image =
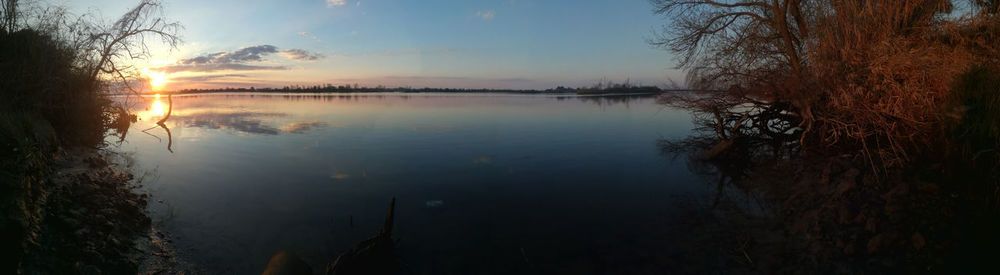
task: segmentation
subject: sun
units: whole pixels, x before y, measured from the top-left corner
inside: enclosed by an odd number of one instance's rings
[[[150,80],[150,84],[155,92],[162,89],[164,85],[168,82],[168,76],[163,72],[149,72],[145,74]]]

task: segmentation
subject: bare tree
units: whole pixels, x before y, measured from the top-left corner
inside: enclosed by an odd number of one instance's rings
[[[996,14],[1000,13],[1000,1],[996,0],[970,0],[974,6],[975,6],[981,10],[979,11],[983,13]]]
[[[801,0],[752,0],[730,1],[694,0],[653,0],[657,13],[670,18],[672,26],[664,30],[666,34],[650,42],[680,54],[680,66],[690,70],[689,84],[703,88],[731,88],[728,86],[753,84],[779,73],[786,73],[792,76],[800,76],[803,70],[803,41],[808,35],[807,18],[803,17]],[[747,72],[762,72],[748,76]]]
[[[812,103],[817,97],[808,86],[808,57],[805,53],[805,46],[810,35],[811,16],[809,3],[801,0],[750,0],[728,1],[698,0],[651,0],[657,8],[656,12],[671,19],[671,27],[651,44],[671,50],[679,55],[680,67],[689,70],[687,82],[693,89],[728,91],[737,90],[762,100],[788,102],[802,118],[801,122],[808,132],[813,122]]]
[[[17,27],[18,13],[17,9],[18,5],[18,0],[0,0],[0,11],[2,11],[2,18],[0,18],[2,27],[5,32],[10,33],[15,32]]]
[[[953,80],[971,61],[967,50],[959,46],[957,31],[948,31],[961,16],[940,16],[954,11],[950,0],[903,0],[895,1],[859,0],[651,0],[658,12],[670,21],[660,37],[650,42],[678,54],[681,68],[688,70],[688,85],[698,90],[735,94],[737,100],[750,99],[779,110],[782,120],[793,117],[800,131],[799,144],[850,147],[858,147],[868,155],[877,151],[886,159],[907,159],[906,147],[924,146],[937,122],[936,107],[940,105]],[[972,0],[979,8],[988,9],[993,0]],[[738,101],[731,106],[741,106]]]
[[[76,42],[77,49],[84,54],[85,58],[81,67],[86,70],[94,81],[113,81],[119,84],[128,91],[135,93],[134,81],[139,75],[139,69],[133,64],[133,60],[146,59],[152,56],[146,40],[156,39],[172,48],[176,47],[182,41],[177,34],[182,28],[178,22],[167,21],[162,14],[162,4],[155,0],[141,0],[138,5],[126,13],[122,17],[110,24],[105,24],[101,22],[91,23],[80,23],[84,26],[75,32],[81,35]]]

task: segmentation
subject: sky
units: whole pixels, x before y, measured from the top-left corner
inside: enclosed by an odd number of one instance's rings
[[[139,64],[152,75],[159,75],[165,90],[232,87],[279,87],[290,85],[358,84],[362,86],[522,89],[545,89],[560,86],[575,87],[588,86],[603,80],[665,86],[672,80],[680,82],[683,78],[671,54],[647,44],[666,21],[653,13],[651,4],[646,0],[452,0],[286,0],[282,1],[230,0],[163,0],[165,16],[185,26],[180,34],[184,42],[175,49],[154,44],[152,58]],[[134,6],[139,0],[57,1],[77,14],[94,11],[110,22]]]

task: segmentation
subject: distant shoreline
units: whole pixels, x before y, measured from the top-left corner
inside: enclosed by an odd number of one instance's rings
[[[391,91],[369,92],[276,92],[244,91],[240,92],[236,91],[199,91],[197,92],[186,92],[182,93],[172,92],[158,92],[140,93],[143,97],[159,95],[163,96],[168,95],[186,96],[207,95],[249,95],[272,96],[281,96],[285,95],[306,96],[310,95],[321,96],[345,96],[392,95],[399,95],[403,96],[418,95],[430,96],[439,95],[503,95],[546,96],[573,97],[595,97],[618,96],[641,96],[658,95],[663,93],[614,93],[592,94],[564,93],[544,92],[545,91],[535,92],[399,92]],[[126,95],[112,95],[113,97]]]
[[[150,92],[142,93],[142,95],[167,94],[174,95],[197,94],[217,94],[222,93],[241,94],[371,94],[393,93],[406,94],[428,94],[432,93],[445,94],[522,94],[545,95],[572,95],[591,96],[614,95],[649,95],[675,91],[687,91],[687,89],[663,89],[651,86],[609,89],[579,88],[569,88],[559,87],[554,89],[536,90],[490,89],[463,89],[441,88],[386,88],[382,87],[370,88],[365,87],[329,86],[328,87],[272,88],[264,88],[260,89],[248,88],[206,89],[171,91]]]

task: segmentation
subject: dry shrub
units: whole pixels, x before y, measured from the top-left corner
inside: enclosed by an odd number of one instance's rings
[[[969,68],[973,58],[967,51],[937,43],[904,38],[896,38],[871,42],[867,51],[840,51],[837,59],[816,60],[815,72],[826,100],[818,102],[817,115],[824,144],[835,146],[859,147],[872,164],[879,163],[884,166],[897,166],[910,160],[914,148],[926,149],[940,139],[942,103],[954,85],[956,77]]]
[[[937,148],[940,144],[944,102],[954,86],[956,78],[970,67],[976,59],[963,43],[952,43],[955,37],[947,35],[953,24],[937,17],[952,8],[949,1],[925,0],[921,1],[863,1],[846,3],[833,0],[814,28],[815,39],[808,45],[812,74],[821,99],[813,104],[819,130],[815,138],[828,147],[858,150],[873,167],[897,167],[912,161],[917,151]]]
[[[681,67],[688,70],[688,84],[691,88],[716,93],[738,93],[741,101],[747,98],[784,108],[779,114],[794,114],[792,121],[801,129],[799,142],[806,152],[831,155],[852,154],[864,157],[872,168],[881,169],[904,166],[916,159],[918,154],[939,152],[947,142],[944,132],[951,109],[947,99],[954,89],[957,78],[975,65],[997,64],[1000,59],[1000,28],[995,1],[905,0],[895,1],[873,0],[750,0],[726,2],[710,1],[652,0],[659,14],[667,15],[672,24],[661,38],[651,42],[679,54]]]

